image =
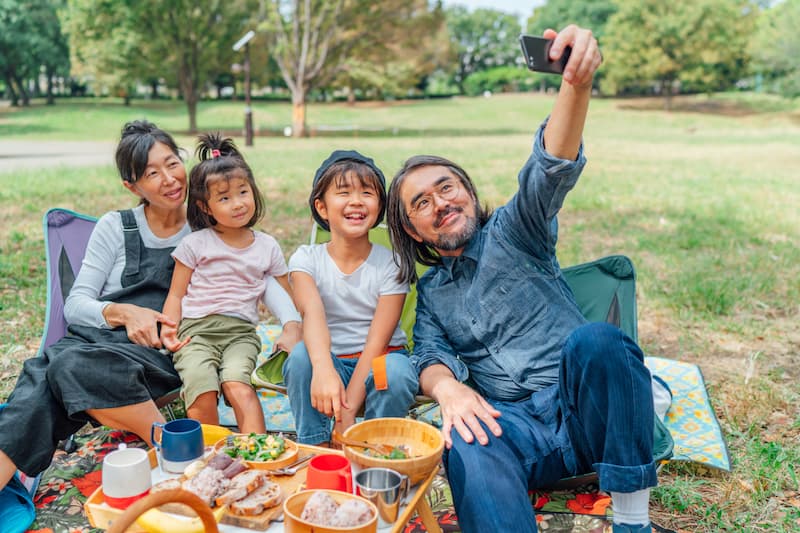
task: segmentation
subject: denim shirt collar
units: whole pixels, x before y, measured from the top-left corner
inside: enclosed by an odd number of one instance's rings
[[[457,260],[461,257],[467,258],[476,263],[479,261],[481,251],[484,238],[484,226],[478,228],[474,235],[465,246],[460,255],[456,256],[442,256],[443,269],[447,274],[451,282],[454,278],[456,265],[460,262]]]

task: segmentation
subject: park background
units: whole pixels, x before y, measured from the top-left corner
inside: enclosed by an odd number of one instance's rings
[[[121,186],[111,158],[123,122],[144,117],[177,135],[191,167],[194,132],[218,130],[235,137],[255,172],[269,207],[259,228],[278,237],[288,258],[311,230],[306,201],[314,169],[333,148],[355,148],[374,157],[389,176],[415,153],[437,153],[461,163],[476,181],[483,200],[499,206],[515,191],[515,176],[530,151],[533,131],[550,110],[560,78],[528,72],[522,64],[516,35],[574,23],[594,29],[606,58],[598,75],[584,137],[589,164],[560,214],[559,258],[564,266],[619,252],[631,257],[637,266],[640,341],[647,354],[695,363],[702,369],[731,453],[733,471],[728,474],[680,463],[666,465],[653,496],[653,517],[659,524],[685,531],[800,531],[800,413],[797,382],[800,375],[800,185],[795,171],[800,165],[800,1],[682,0],[671,2],[620,0],[554,0],[522,3],[516,13],[415,0],[213,1],[0,0],[0,365],[0,401],[8,398],[23,360],[36,354],[43,325],[46,289],[41,216],[49,207],[60,206],[95,215],[136,203]],[[231,46],[251,28],[256,33],[249,45],[254,143],[245,147],[243,50]]]

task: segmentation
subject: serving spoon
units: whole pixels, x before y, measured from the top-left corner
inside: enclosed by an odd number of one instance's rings
[[[336,431],[334,430],[332,434],[332,440],[340,444],[370,449],[376,452],[382,456],[389,456],[395,448],[393,446],[386,444],[374,444],[364,441],[345,437]]]

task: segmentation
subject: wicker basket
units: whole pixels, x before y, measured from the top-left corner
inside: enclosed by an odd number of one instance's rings
[[[358,496],[335,490],[324,490],[340,505],[349,499],[359,499],[369,506],[373,512],[372,519],[368,522],[359,526],[351,527],[336,527],[316,525],[301,519],[300,517],[307,501],[318,490],[304,490],[291,495],[284,503],[283,507],[284,513],[284,533],[337,533],[341,532],[358,533],[377,533],[377,508],[370,502]]]
[[[381,467],[392,469],[409,477],[412,484],[416,484],[426,478],[439,464],[444,447],[444,441],[438,429],[426,423],[410,419],[394,418],[376,418],[357,423],[344,432],[345,437],[377,444],[387,444],[392,446],[405,445],[410,451],[410,459],[385,459],[368,455],[363,448],[348,445],[344,447],[344,453],[349,460],[362,468]]]

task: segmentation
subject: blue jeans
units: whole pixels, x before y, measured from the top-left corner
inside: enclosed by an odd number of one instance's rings
[[[311,403],[310,390],[312,375],[312,367],[305,344],[301,342],[297,344],[284,364],[283,371],[284,381],[287,387],[290,404],[298,436],[298,442],[308,444],[316,444],[329,441],[331,433],[331,419],[314,408]],[[371,370],[365,383],[367,392],[364,415],[366,419],[381,417],[405,417],[418,389],[418,375],[410,362],[407,350],[397,350],[386,355],[386,366],[388,389],[382,390],[375,389]],[[358,359],[341,359],[332,355],[335,368],[346,387],[350,380]]]
[[[465,532],[508,531],[536,532],[536,522],[528,491],[549,486],[561,478],[596,471],[603,491],[630,492],[657,485],[653,451],[654,416],[650,373],[644,365],[642,352],[634,342],[618,329],[607,324],[594,323],[580,327],[569,336],[563,348],[559,374],[559,382],[517,402],[497,401],[490,402],[502,413],[498,421],[504,433],[498,439],[488,432],[489,442],[485,447],[476,442],[466,444],[456,431],[452,431],[453,447],[445,454],[445,463],[460,527]]]

